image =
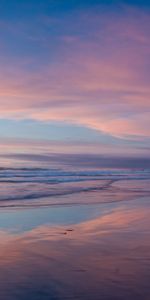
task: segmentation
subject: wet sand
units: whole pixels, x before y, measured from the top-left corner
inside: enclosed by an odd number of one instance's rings
[[[73,205],[62,207],[61,206],[19,210],[1,210],[0,215],[0,239],[1,243],[0,250],[0,299],[7,300],[24,300],[28,299],[32,300],[65,299],[99,300],[103,299],[112,300],[128,300],[132,299],[141,300],[150,300],[150,289],[149,285],[150,279],[150,200],[149,196],[128,201],[115,203],[104,203],[93,205]]]

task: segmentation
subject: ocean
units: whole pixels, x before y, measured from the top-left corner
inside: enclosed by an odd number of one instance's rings
[[[45,300],[49,299],[56,300],[68,299],[79,300],[128,300],[150,300],[150,294],[149,282],[150,276],[150,168],[106,168],[93,165],[84,165],[58,160],[38,161],[7,158],[1,161],[0,174],[0,300]]]

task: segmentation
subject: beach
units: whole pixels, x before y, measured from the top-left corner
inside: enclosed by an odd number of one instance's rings
[[[135,184],[135,181],[126,182],[120,181],[120,185],[118,191],[118,196],[110,190],[101,191],[97,190],[67,195],[63,196],[62,205],[60,202],[60,196],[51,199],[49,204],[47,201],[44,206],[33,205],[33,200],[31,206],[16,206],[16,201],[14,207],[1,207],[0,212],[0,239],[1,243],[0,250],[0,298],[8,300],[21,300],[30,299],[35,300],[60,299],[113,300],[128,300],[132,299],[141,300],[150,300],[150,294],[149,282],[150,278],[150,222],[149,218],[150,212],[150,198],[148,189],[149,183],[142,180]],[[53,205],[55,200],[57,205]],[[123,195],[123,190],[126,196]],[[95,199],[94,203],[91,202]]]
[[[150,1],[146,0],[21,0],[0,0],[0,300],[150,300],[150,79]]]

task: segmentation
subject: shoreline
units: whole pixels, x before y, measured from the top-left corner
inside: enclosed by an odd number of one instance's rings
[[[40,300],[51,299],[60,300],[64,299],[83,300],[100,299],[115,299],[124,300],[129,299],[147,300],[150,295],[149,289],[150,261],[150,244],[149,240],[150,228],[149,214],[150,208],[150,204],[149,197],[145,198],[140,198],[131,202],[123,202],[107,204],[80,206],[49,208],[43,208],[27,210],[10,211],[6,213],[0,211],[1,217],[3,214],[3,221],[0,217],[0,236],[1,240],[0,257],[0,290],[4,300],[18,300],[28,298],[35,300],[40,299]],[[8,224],[2,228],[2,222]]]

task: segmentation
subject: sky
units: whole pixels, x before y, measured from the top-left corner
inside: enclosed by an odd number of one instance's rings
[[[11,1],[1,0],[0,5],[0,146],[12,150],[12,143],[24,147],[32,143],[41,147],[45,143],[46,147],[56,142],[54,152],[64,151],[68,144],[68,152],[89,153],[100,153],[144,157],[150,156],[150,37],[150,1],[132,1],[64,0],[15,0]]]

